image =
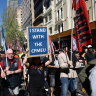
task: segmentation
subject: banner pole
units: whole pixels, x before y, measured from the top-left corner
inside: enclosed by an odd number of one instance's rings
[[[71,29],[72,27],[71,32],[71,57],[70,58],[72,62],[72,57],[73,49],[72,51],[73,47],[72,49],[73,45],[73,33],[74,29],[73,24],[74,26],[73,14],[74,10],[72,8],[72,12],[71,23]]]
[[[2,36],[4,45],[3,43],[3,45],[5,53],[5,55],[7,50],[6,45],[5,36],[4,32],[4,28],[2,26]],[[6,65],[8,68],[8,63],[7,56],[6,57]]]

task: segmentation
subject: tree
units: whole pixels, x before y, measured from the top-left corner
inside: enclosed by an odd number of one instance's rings
[[[15,45],[16,47],[17,41],[23,46],[24,37],[24,33],[21,31],[19,29],[18,23],[16,19],[17,13],[16,14],[16,9],[9,7],[5,10],[5,11],[3,15],[3,25],[6,30],[6,43],[8,44],[10,41],[14,47]]]

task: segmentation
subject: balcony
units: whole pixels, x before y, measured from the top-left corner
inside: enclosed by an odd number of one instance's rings
[[[52,7],[50,6],[44,13],[43,11],[43,15],[46,15],[52,11]]]
[[[55,18],[56,22],[55,20],[56,25],[58,24],[62,24],[60,23],[64,22],[64,20],[65,19],[61,18],[57,20],[57,18]]]
[[[36,26],[43,22],[43,14],[41,14],[34,20],[33,25]]]
[[[60,3],[61,5],[62,0],[61,0],[57,2],[56,5],[57,7]]]

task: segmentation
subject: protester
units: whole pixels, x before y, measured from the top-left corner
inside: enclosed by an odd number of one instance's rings
[[[91,91],[91,96],[96,96],[96,63],[96,59],[93,60],[88,63],[93,64],[95,65],[90,71],[89,80],[90,80],[90,84],[92,92]]]
[[[79,55],[81,54],[77,51],[74,51],[72,56],[73,66],[75,67],[73,67],[76,71],[78,75],[85,66],[85,61],[83,57]],[[83,92],[82,91],[82,87],[83,89],[82,84],[79,78],[76,79],[78,80],[77,87],[77,94],[81,96],[83,95],[85,96],[87,95]]]
[[[56,73],[59,69],[58,56],[59,53],[58,50],[55,50],[54,55],[52,61],[52,63],[48,65],[48,72],[49,70],[48,74],[49,72],[50,85],[50,92],[51,90],[50,96],[54,96],[54,90],[56,81],[55,78]],[[57,77],[58,77],[58,76],[57,75]]]
[[[61,87],[61,95],[59,96],[67,96],[68,89],[68,87],[71,93],[71,96],[76,96],[77,82],[77,80],[75,78],[77,77],[77,73],[75,72],[73,71],[75,70],[69,69],[71,65],[72,67],[72,62],[70,62],[67,54],[62,51],[64,50],[61,49],[59,50],[58,61],[60,65],[60,73]]]
[[[50,59],[46,62],[45,63],[45,64],[42,64],[42,62],[40,58],[41,57],[35,57],[27,58],[27,53],[26,56],[25,56],[23,64],[24,64],[28,67],[29,81],[28,88],[29,92],[29,96],[43,96],[43,94],[42,90],[44,86],[45,80],[44,76],[43,67],[45,65],[46,66],[50,64],[52,60]]]
[[[96,66],[90,70],[90,73],[89,78],[91,87],[92,93],[91,91],[91,96],[96,96]]]
[[[2,78],[6,78],[6,81],[7,83],[5,87],[6,87],[4,90],[5,96],[11,96],[9,95],[13,96],[17,96],[19,93],[20,78],[20,74],[22,70],[21,64],[20,60],[14,57],[13,50],[12,49],[8,49],[6,53],[7,58],[4,58],[1,64],[2,67],[4,71],[1,72],[1,76]]]
[[[65,46],[64,47],[64,54],[65,52],[68,56],[70,60],[71,59],[71,55],[70,52],[71,54],[70,49],[67,45]]]
[[[4,90],[3,86],[4,87],[3,85],[5,85],[1,83],[3,83],[3,79],[1,78],[1,74],[2,70],[1,63],[3,59],[5,56],[5,52],[4,51],[0,51],[0,96],[4,96],[3,88]]]
[[[90,70],[96,65],[88,63],[90,62],[90,61],[95,59],[96,57],[95,58],[96,54],[92,46],[93,45],[89,45],[87,46],[88,50],[87,53],[85,55],[85,57],[84,57],[87,64],[86,65],[81,71],[79,74],[79,77],[82,83],[84,89],[87,94],[87,95],[91,95],[91,90],[89,78],[90,72]]]
[[[81,54],[81,57],[85,58],[85,56],[88,51],[88,47],[87,46],[83,46],[82,51],[80,54]]]
[[[1,68],[1,64],[0,65],[0,96],[3,96],[3,88],[2,83],[1,72],[2,71]],[[1,62],[1,60],[2,60],[0,55],[0,64]]]
[[[88,46],[88,50],[85,56],[85,58],[87,62],[87,63],[92,60],[96,58],[96,54],[92,46],[93,45],[88,45],[87,48]]]

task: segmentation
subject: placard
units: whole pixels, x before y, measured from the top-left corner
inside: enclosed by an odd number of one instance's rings
[[[48,54],[48,32],[47,27],[28,27],[28,42],[29,52],[29,56],[34,57],[39,56],[43,56]]]

